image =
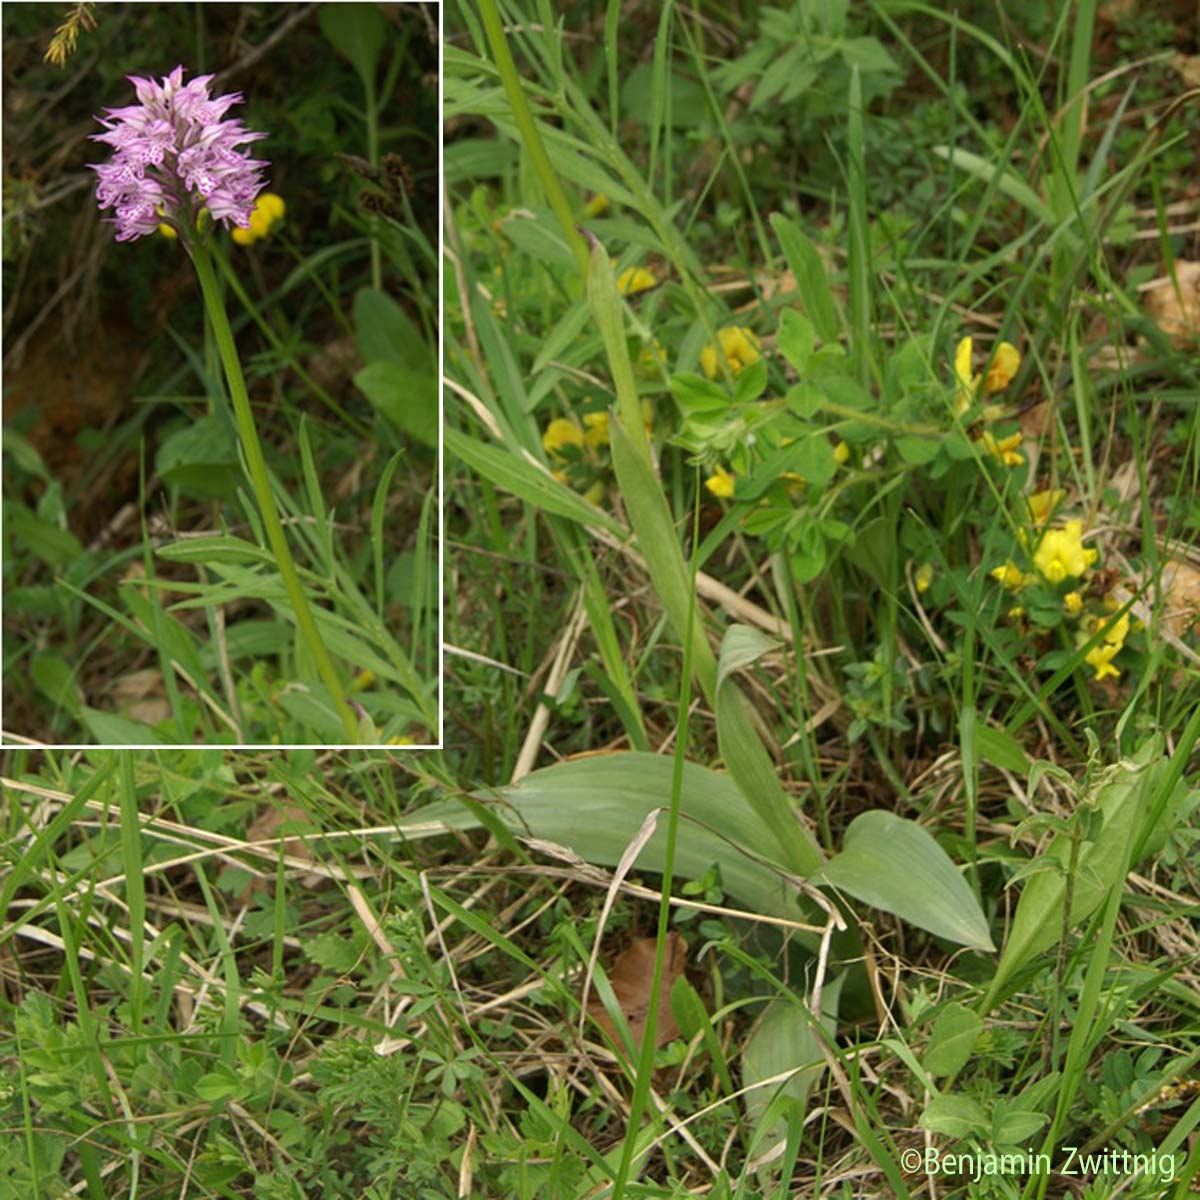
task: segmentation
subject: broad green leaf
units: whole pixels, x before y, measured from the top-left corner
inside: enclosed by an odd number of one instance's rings
[[[3,441],[3,453],[12,457],[19,468],[48,483],[53,480],[39,453],[32,443],[26,437],[12,429],[6,428]]]
[[[814,347],[815,331],[812,322],[795,310],[789,308],[783,310],[777,341],[778,348],[788,362],[803,376]]]
[[[884,46],[877,38],[869,36],[861,36],[841,39],[837,45],[846,66],[857,66],[865,76],[878,75],[900,75],[899,68]],[[878,87],[883,80],[871,80],[872,85]]]
[[[979,758],[996,766],[1020,775],[1028,775],[1031,765],[1031,761],[1028,755],[1016,740],[1006,731],[977,723],[974,731],[975,745]]]
[[[622,752],[569,761],[533,772],[518,783],[475,799],[492,803],[494,812],[514,834],[534,837],[568,847],[585,860],[605,866],[616,866],[652,809],[669,806],[673,763],[669,757],[636,752]],[[798,917],[796,894],[787,881],[777,839],[728,776],[695,764],[685,763],[682,784],[682,819],[678,831],[675,870],[679,878],[700,879],[714,863],[719,867],[725,892],[750,910],[772,916]],[[449,829],[479,829],[480,819],[452,798],[419,809],[397,828],[409,839],[439,835]],[[664,863],[666,815],[638,858],[638,871],[661,872]]]
[[[604,529],[619,536],[627,536],[627,531],[608,515],[531,463],[527,462],[505,449],[488,445],[447,427],[442,431],[447,450],[491,482],[539,508],[582,524]]]
[[[767,381],[766,362],[761,358],[740,369],[734,382],[733,404],[744,405],[752,403],[760,398],[766,389]]]
[[[1147,783],[1154,775],[1148,768],[1162,757],[1162,735],[1154,735],[1145,741],[1131,760],[1112,769],[1112,779],[1099,788],[1094,801],[1094,814],[1086,807],[1078,808],[1072,820],[1101,819],[1097,839],[1083,842],[1078,853],[1068,925],[1075,927],[1095,911],[1113,887],[1119,885],[1131,842],[1140,828],[1146,800]],[[1063,831],[1038,858],[1049,863],[1025,882],[1002,955],[983,1006],[989,1009],[1016,971],[1059,941],[1063,931],[1066,890],[1065,870],[1071,855],[1071,834]]]
[[[803,1106],[825,1068],[821,1037],[815,1030],[813,1017],[792,1000],[775,999],[769,1003],[761,1020],[753,1029],[742,1055],[742,1086],[754,1088],[743,1096],[748,1124],[752,1131],[757,1128],[774,1096],[781,1092]],[[841,983],[840,978],[826,985],[823,991],[820,1023],[829,1041],[836,1035],[836,1015]],[[786,1123],[781,1116],[755,1148],[756,1157],[766,1154],[785,1136]],[[761,1082],[788,1071],[796,1071],[787,1081],[758,1087]]]
[[[816,882],[827,882],[863,902],[896,915],[922,929],[962,945],[990,951],[994,949],[986,919],[972,891],[936,840],[916,822],[883,810],[872,810],[858,815],[846,830],[843,851],[827,863]]]
[[[29,666],[30,675],[36,687],[55,708],[63,708],[77,717],[82,703],[82,692],[74,669],[58,655],[42,653],[33,656]]]
[[[765,654],[778,648],[779,642],[758,630],[741,624],[736,624],[729,627],[723,637],[720,650],[717,683],[718,688],[737,671],[754,663]]]
[[[686,414],[724,414],[729,408],[731,403],[729,395],[723,386],[698,375],[683,372],[673,374],[670,380],[670,389],[676,401]]]
[[[379,362],[391,363],[414,370],[430,371],[435,363],[435,352],[416,325],[411,321],[397,302],[384,292],[364,287],[354,297],[353,318],[356,342],[364,363],[370,365]]]
[[[820,869],[825,857],[808,831],[795,814],[792,801],[780,783],[776,769],[752,721],[749,703],[725,669],[720,673],[721,683],[717,688],[715,706],[719,749],[726,766],[747,801],[771,829],[778,845],[776,855],[799,875],[807,876]],[[736,633],[736,625],[726,632],[721,654],[725,658],[725,644],[733,634],[732,659],[743,653],[749,635]]]
[[[824,430],[814,428],[797,435],[797,439],[787,450],[795,449],[794,468],[808,484],[815,488],[821,488],[833,478],[838,466],[833,446]]]
[[[791,555],[790,562],[793,575],[799,583],[809,583],[820,575],[826,563],[825,539],[814,518],[809,516],[795,533],[790,542]]]
[[[795,278],[805,311],[822,342],[836,341],[839,331],[839,321],[823,263],[815,246],[798,226],[779,213],[773,213],[769,220],[779,241],[786,260]]]
[[[911,435],[901,435],[896,438],[895,443],[898,452],[906,464],[915,466],[924,465],[936,458],[942,444],[940,439]]]
[[[818,413],[825,400],[824,394],[816,384],[802,381],[789,389],[785,397],[785,401],[789,410],[803,420],[809,420]]]
[[[6,499],[3,508],[3,521],[6,532],[12,539],[19,542],[37,558],[53,567],[67,567],[78,560],[83,553],[83,548],[72,533],[36,516],[30,509],[20,502]]]
[[[993,1115],[992,1130],[992,1139],[995,1144],[1005,1146],[1022,1146],[1048,1123],[1049,1117],[1043,1113],[1026,1109],[1014,1109],[1010,1111],[1002,1111],[998,1101],[997,1108]]]
[[[238,1094],[243,1087],[243,1083],[231,1069],[219,1063],[218,1071],[203,1075],[195,1082],[194,1088],[197,1098],[210,1102],[218,1102]]]
[[[164,736],[145,723],[84,706],[80,710],[80,718],[99,745],[173,745],[173,740]]]
[[[165,481],[194,495],[205,497],[231,496],[241,475],[235,434],[228,421],[216,415],[210,415],[188,424],[167,437],[160,447],[155,457],[156,470]]]
[[[324,3],[318,7],[318,20],[322,33],[338,52],[350,61],[362,79],[366,90],[373,91],[378,60],[386,39],[387,22],[374,3]]]
[[[376,410],[400,430],[422,443],[434,447],[438,444],[439,418],[438,403],[439,395],[436,376],[427,369],[414,370],[388,361],[375,361],[356,373],[354,381]]]
[[[941,1133],[958,1140],[989,1132],[990,1126],[985,1110],[978,1102],[970,1098],[953,1094],[943,1094],[932,1097],[918,1120],[921,1127],[935,1133]]]
[[[955,1075],[969,1060],[983,1027],[982,1019],[971,1009],[962,1003],[952,1003],[942,1010],[935,1022],[930,1041],[923,1058],[923,1065],[931,1076]]]
[[[673,984],[670,999],[671,1011],[681,1035],[685,1040],[690,1041],[700,1032],[704,1048],[708,1053],[727,1095],[736,1090],[730,1073],[723,1046],[702,999],[685,975],[680,975]]]

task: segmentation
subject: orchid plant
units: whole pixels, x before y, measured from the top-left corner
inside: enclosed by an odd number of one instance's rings
[[[225,114],[244,99],[240,93],[210,96],[211,75],[201,75],[184,84],[184,67],[178,66],[160,82],[130,75],[139,103],[107,110],[99,120],[105,131],[91,137],[114,148],[110,162],[91,165],[97,176],[96,198],[101,210],[114,209],[117,241],[133,241],[166,227],[180,240],[195,268],[224,369],[247,470],[275,562],[285,588],[296,626],[338,713],[349,742],[358,742],[359,725],[318,629],[288,545],[276,505],[242,370],[208,247],[214,221],[248,231],[258,196],[267,184],[262,172],[270,165],[242,147],[266,137]]]

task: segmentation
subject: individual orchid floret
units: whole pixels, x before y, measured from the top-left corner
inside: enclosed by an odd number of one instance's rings
[[[91,165],[98,178],[96,197],[101,209],[114,208],[118,242],[154,234],[163,223],[186,238],[192,235],[200,209],[206,209],[214,220],[249,229],[256,199],[266,184],[259,172],[269,164],[238,148],[268,135],[248,130],[237,119],[224,119],[229,108],[243,101],[240,92],[213,97],[208,94],[212,75],[199,76],[184,86],[182,66],[177,66],[161,83],[131,75],[139,104],[106,110],[105,116],[97,118],[106,131],[91,138],[108,144],[115,150],[111,162]]]

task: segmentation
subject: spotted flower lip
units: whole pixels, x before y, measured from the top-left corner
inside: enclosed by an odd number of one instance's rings
[[[246,129],[238,119],[224,119],[228,109],[244,100],[240,92],[211,97],[208,89],[214,75],[202,75],[183,85],[184,67],[178,66],[160,82],[130,75],[139,103],[105,110],[105,115],[96,118],[106,131],[90,138],[110,145],[115,152],[109,163],[89,164],[98,176],[96,199],[101,209],[114,208],[118,242],[153,234],[164,221],[184,238],[191,237],[199,209],[206,208],[214,220],[249,229],[256,198],[266,185],[259,172],[269,164],[237,148],[268,135]]]

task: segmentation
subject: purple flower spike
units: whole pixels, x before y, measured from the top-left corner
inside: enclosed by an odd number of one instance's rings
[[[98,177],[96,196],[100,209],[115,207],[118,242],[153,234],[161,223],[170,224],[185,240],[193,235],[200,208],[207,208],[213,219],[248,228],[257,196],[267,184],[258,172],[269,165],[235,148],[268,135],[246,130],[239,120],[223,120],[226,110],[244,99],[239,92],[210,98],[208,89],[213,75],[200,76],[183,86],[184,67],[178,66],[160,83],[134,76],[128,77],[135,87],[139,104],[106,110],[106,116],[96,118],[107,130],[91,139],[107,143],[116,150],[110,163],[90,165]]]

